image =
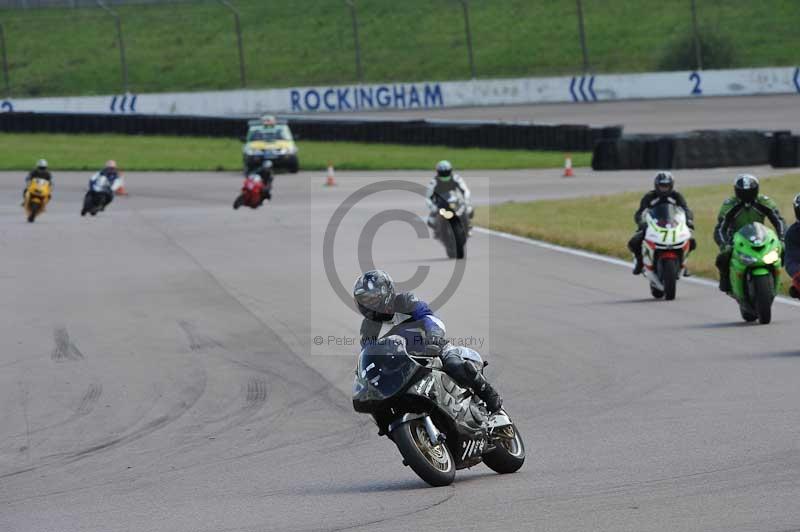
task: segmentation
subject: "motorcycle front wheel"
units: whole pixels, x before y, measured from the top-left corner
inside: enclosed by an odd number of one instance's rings
[[[678,261],[675,259],[670,258],[661,260],[661,266],[660,270],[662,279],[662,283],[664,287],[664,294],[665,300],[674,300],[676,295],[676,285],[680,267]]]
[[[244,199],[243,195],[239,195],[235,200],[233,204],[233,209],[236,210],[240,208],[243,204],[244,203]]]
[[[758,319],[761,324],[769,324],[771,321],[771,309],[774,297],[774,283],[772,275],[755,276],[752,280],[753,286],[753,303],[758,316]]]
[[[31,201],[29,208],[30,211],[27,220],[29,223],[33,223],[40,209],[40,205],[38,203],[32,202]]]
[[[516,428],[513,424],[502,427],[496,431],[494,439],[495,449],[484,455],[483,458],[484,463],[491,469],[500,474],[507,474],[515,472],[521,468],[525,460],[525,448],[521,436]]]
[[[410,467],[420,478],[432,486],[445,486],[453,483],[455,476],[455,466],[453,458],[447,445],[442,442],[432,446],[422,419],[415,419],[398,427],[392,434],[393,439],[404,459],[404,463]]]

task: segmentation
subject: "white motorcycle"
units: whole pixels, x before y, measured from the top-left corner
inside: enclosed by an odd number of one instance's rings
[[[692,231],[688,226],[685,210],[671,203],[657,205],[645,213],[646,230],[642,246],[642,254],[644,267],[643,274],[649,283],[652,295],[659,300],[662,296],[667,300],[675,300],[677,280],[685,270],[689,253],[693,249],[692,240]]]

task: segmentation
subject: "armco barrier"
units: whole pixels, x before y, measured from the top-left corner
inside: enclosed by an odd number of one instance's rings
[[[678,134],[662,135],[628,135],[615,139],[600,140],[593,151],[592,168],[597,170],[709,168],[716,167],[762,165],[769,164],[778,167],[791,167],[800,166],[800,138],[785,131],[773,133],[755,130],[705,130]]]
[[[622,134],[622,126],[596,128],[583,125],[545,125],[522,123],[422,120],[382,120],[304,117],[286,117],[298,138],[309,140],[350,141],[420,145],[441,145],[455,147],[468,147],[573,151],[590,151],[600,139],[618,139]],[[144,115],[80,114],[13,112],[0,114],[0,131],[7,132],[93,133],[114,133],[156,135],[176,135],[241,138],[247,130],[247,120],[238,118]]]

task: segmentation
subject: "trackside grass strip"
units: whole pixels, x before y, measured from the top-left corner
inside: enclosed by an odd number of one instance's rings
[[[633,215],[645,190],[639,192],[575,199],[536,201],[523,203],[509,202],[477,209],[476,222],[484,227],[565,246],[587,250],[606,255],[633,260],[627,248],[627,242],[635,230]],[[713,241],[713,231],[720,206],[724,199],[733,194],[732,184],[680,188],[695,216],[696,229],[695,234],[699,248],[689,258],[689,266],[692,273],[717,280],[718,274],[714,262],[719,249]],[[795,218],[791,203],[795,195],[800,192],[800,174],[761,179],[761,192],[776,200],[787,223],[791,224]],[[788,291],[788,277],[784,273],[783,292]]]
[[[26,170],[32,168],[38,158],[47,158],[53,170],[92,170],[101,167],[105,160],[113,158],[126,170],[146,171],[151,170],[202,171],[239,171],[242,166],[241,155],[242,143],[236,139],[121,135],[15,134],[0,134],[0,170]],[[451,148],[440,146],[414,146],[341,142],[298,141],[301,170],[323,170],[330,160],[340,170],[431,170],[439,159],[450,159],[459,169],[512,169],[561,167],[565,158],[562,152]],[[586,166],[590,164],[591,154],[587,152],[572,153],[575,166]]]

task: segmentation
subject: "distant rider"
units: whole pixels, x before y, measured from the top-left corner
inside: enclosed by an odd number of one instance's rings
[[[437,200],[442,201],[446,201],[451,191],[460,190],[463,196],[466,206],[466,210],[470,226],[474,215],[474,211],[471,202],[471,193],[469,189],[461,176],[453,173],[453,166],[448,160],[442,160],[436,164],[436,176],[432,179],[427,188],[427,197],[426,201],[430,212],[427,223],[430,227],[435,229],[436,225],[436,214],[439,208]]]
[[[727,293],[731,291],[729,269],[732,252],[732,243],[734,234],[743,227],[754,222],[763,223],[767,217],[775,228],[778,238],[783,241],[785,233],[785,223],[775,202],[767,196],[759,194],[759,180],[754,176],[747,174],[737,176],[734,187],[735,191],[735,196],[725,200],[719,212],[717,224],[714,231],[714,239],[721,250],[715,262],[720,274],[719,289]]]
[[[261,177],[263,184],[261,195],[261,201],[272,199],[271,190],[274,177],[273,174],[273,164],[271,160],[264,160],[256,173],[257,175]]]
[[[104,176],[108,179],[110,185],[113,187],[115,181],[120,177],[120,173],[115,160],[107,160],[104,167],[99,173]]]
[[[392,321],[397,313],[410,315],[412,319],[419,324],[419,336],[407,340],[407,346],[422,342],[419,350],[430,356],[440,356],[444,370],[459,386],[473,390],[478,397],[485,402],[490,412],[497,412],[502,406],[502,399],[495,389],[487,382],[478,364],[463,355],[468,355],[466,348],[452,346],[446,339],[445,325],[434,313],[426,302],[419,299],[412,293],[395,294],[394,284],[390,276],[382,270],[373,270],[362,274],[354,284],[353,295],[359,310],[364,317],[360,331],[362,347],[377,341],[380,334],[383,323]]]
[[[796,221],[788,229],[785,236],[785,267],[787,272],[793,281],[789,291],[792,297],[800,299],[800,193],[793,199],[793,205]]]
[[[32,179],[37,178],[47,180],[51,185],[51,191],[52,189],[52,176],[48,168],[48,162],[44,159],[38,160],[35,168],[28,173],[25,179],[25,187],[23,190],[23,205],[26,191]]]
[[[89,181],[89,191],[103,196],[103,201],[100,210],[104,210],[113,200],[114,195],[111,182],[106,172],[106,168],[105,168],[92,176]],[[81,211],[81,216],[85,215],[86,211],[85,209]]]
[[[674,179],[671,173],[666,171],[659,171],[654,178],[654,188],[645,194],[640,201],[640,205],[634,216],[634,220],[638,228],[628,243],[629,250],[634,254],[635,260],[633,274],[638,275],[642,273],[643,269],[642,246],[646,231],[646,223],[644,219],[644,212],[660,204],[670,203],[682,208],[686,214],[688,228],[694,230],[693,214],[682,194],[674,189]],[[691,249],[695,249],[696,245],[694,238],[692,238]]]

